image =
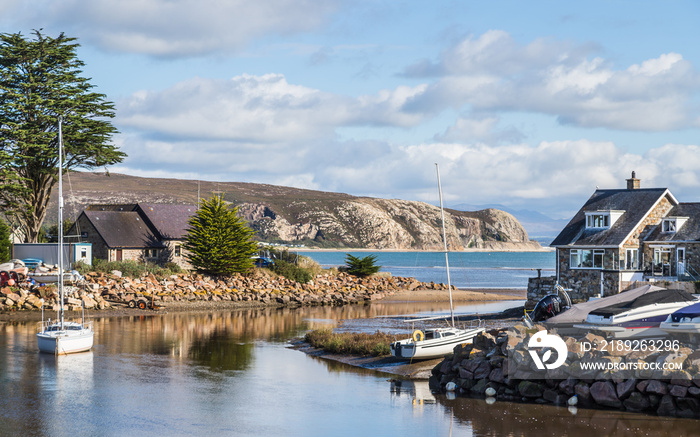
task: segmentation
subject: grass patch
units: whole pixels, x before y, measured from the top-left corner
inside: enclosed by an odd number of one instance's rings
[[[361,333],[334,333],[332,329],[328,328],[308,332],[305,337],[305,341],[314,347],[319,348],[327,352],[346,355],[373,356],[385,356],[390,355],[390,343],[393,342],[393,336],[389,334],[383,333],[378,331],[373,334]]]

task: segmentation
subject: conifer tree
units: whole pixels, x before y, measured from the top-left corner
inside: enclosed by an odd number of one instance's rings
[[[114,118],[114,105],[102,94],[93,91],[94,86],[80,73],[84,64],[77,56],[78,45],[74,39],[61,34],[54,39],[35,30],[33,40],[19,34],[0,33],[0,208],[6,217],[11,218],[18,224],[26,242],[36,242],[46,215],[50,195],[58,177],[58,118],[63,116],[64,172],[79,168],[92,169],[121,162],[126,155],[109,142],[117,131],[108,119]]]
[[[252,238],[254,233],[237,214],[237,208],[230,209],[220,197],[214,196],[208,200],[205,200],[198,211],[190,218],[188,231],[183,246],[188,252],[189,263],[199,272],[217,276],[227,276],[236,273],[243,273],[253,268],[252,256],[257,252],[257,244]]]

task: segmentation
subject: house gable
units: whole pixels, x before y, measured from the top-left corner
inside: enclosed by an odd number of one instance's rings
[[[643,231],[645,219],[660,207],[664,214],[677,202],[667,189],[624,189],[602,190],[598,189],[588,200],[551,244],[552,247],[576,246],[584,247],[620,247],[635,234]],[[603,214],[607,212],[617,220],[611,220],[609,227],[587,227],[587,218],[598,213]],[[667,207],[664,202],[666,198]]]

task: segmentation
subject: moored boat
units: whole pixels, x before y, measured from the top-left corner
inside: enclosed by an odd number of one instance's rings
[[[590,311],[584,324],[575,324],[574,328],[601,333],[617,339],[664,337],[667,333],[660,328],[660,324],[667,319],[668,315],[676,311],[689,306],[697,302],[696,298],[684,291],[672,289],[663,289],[644,294],[631,301],[604,306]]]
[[[64,318],[64,275],[58,272],[64,272],[63,265],[63,204],[62,181],[62,119],[59,117],[59,127],[58,190],[58,236],[59,240],[58,249],[58,260],[57,280],[59,295],[59,305],[58,320],[54,322],[43,320],[43,307],[42,311],[42,319],[37,334],[37,345],[40,352],[58,354],[66,354],[87,351],[93,347],[94,333],[91,322],[86,323],[83,310],[82,322],[67,322]]]
[[[669,334],[700,334],[700,302],[699,302],[677,310],[669,315],[665,321],[660,324],[660,329]]]
[[[446,235],[442,194],[438,164],[435,164],[437,173],[442,227],[442,231],[449,296],[451,319],[451,325],[447,327],[427,329],[424,332],[416,329],[411,337],[391,343],[390,348],[393,357],[411,359],[428,359],[441,357],[452,352],[455,346],[472,342],[474,337],[485,331],[483,327],[472,327],[465,329],[455,327],[451,284]],[[415,322],[420,320],[412,320]]]

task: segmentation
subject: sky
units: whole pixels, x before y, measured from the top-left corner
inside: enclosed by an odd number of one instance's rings
[[[129,156],[107,170],[136,176],[271,184],[384,198],[438,202],[435,163],[439,164],[445,204],[494,205],[536,211],[556,219],[570,218],[597,188],[622,188],[634,170],[643,188],[668,187],[680,202],[700,202],[700,1],[513,1],[247,0],[0,0],[0,32],[30,35],[35,28],[54,38],[62,32],[79,40],[78,57],[85,63],[83,74],[116,108],[114,144]]]

